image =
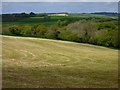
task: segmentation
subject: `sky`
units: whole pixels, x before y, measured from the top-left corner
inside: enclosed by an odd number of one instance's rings
[[[120,0],[2,0],[2,2],[118,2]]]
[[[2,2],[2,13],[20,13],[24,12],[28,13],[32,12],[37,13],[57,13],[61,12],[76,13],[87,13],[102,12],[118,12],[118,2]],[[9,0],[4,0],[7,1]],[[17,1],[19,0],[14,0]],[[57,1],[59,0],[55,0]]]

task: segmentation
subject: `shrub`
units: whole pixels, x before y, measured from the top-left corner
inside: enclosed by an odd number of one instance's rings
[[[80,41],[79,42],[93,43],[95,36],[94,38],[95,34],[96,30],[97,32],[97,24],[96,26],[95,22],[91,21],[82,20],[74,23],[72,23],[67,26],[67,30],[74,34],[76,34],[79,38]]]
[[[9,29],[10,33],[14,35],[21,35],[21,28],[19,26],[15,25],[13,27],[12,25]]]
[[[43,24],[38,24],[36,25],[31,28],[32,34],[34,36],[45,37],[45,34],[47,30],[47,27]]]
[[[62,28],[60,31],[59,38],[63,40],[74,41],[79,42],[80,39],[77,34],[71,32],[66,29],[67,28]]]
[[[114,23],[110,22],[103,22],[98,25],[98,30],[103,29],[111,30],[115,30],[116,29],[116,25]]]
[[[23,37],[24,36],[31,36],[31,26],[27,25],[25,25],[21,27],[22,29],[21,33]]]
[[[58,39],[59,31],[58,32],[58,27],[56,26],[52,26],[46,31],[45,36],[47,38]]]

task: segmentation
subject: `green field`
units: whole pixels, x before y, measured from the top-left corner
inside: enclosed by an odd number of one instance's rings
[[[89,17],[94,18],[111,18],[115,19],[119,17],[115,16],[111,16],[98,14],[77,14],[79,15],[75,14],[71,14],[70,16],[76,17],[87,18],[91,18]]]
[[[79,21],[78,20],[91,18],[102,19],[116,19],[119,17],[115,16],[111,16],[96,14],[70,14],[67,16],[50,16],[50,17],[46,19],[43,17],[32,17],[20,19],[16,20],[12,22],[5,22],[7,21],[3,22],[3,25],[31,25],[32,26],[39,23],[42,23],[48,26],[56,24],[57,21],[59,20],[63,21],[66,20],[70,21],[69,20]]]
[[[94,87],[99,88],[97,87],[106,88],[116,88],[118,83],[117,81],[118,77],[118,50],[97,46],[86,44],[63,41],[46,39],[36,38],[22,37],[4,36],[3,36],[2,48],[3,58],[3,88],[14,88],[12,87],[19,88],[37,88],[41,87],[58,88],[62,87],[65,88],[92,88]]]

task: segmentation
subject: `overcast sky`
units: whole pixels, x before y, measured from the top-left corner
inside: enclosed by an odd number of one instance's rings
[[[118,2],[120,0],[3,0],[1,1],[8,2]]]
[[[24,12],[28,13],[32,12],[39,13],[56,13],[61,12],[76,13],[86,13],[101,12],[117,12],[118,10],[118,3],[116,2],[3,2],[2,5],[2,13],[20,13]]]

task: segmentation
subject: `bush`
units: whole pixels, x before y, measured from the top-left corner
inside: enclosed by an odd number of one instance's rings
[[[65,20],[64,21],[58,20],[57,22],[57,26],[60,27],[67,26],[69,23],[69,21]]]
[[[80,42],[79,40],[79,42],[93,43],[93,38],[94,40],[95,33],[97,30],[97,24],[96,26],[95,22],[91,21],[82,20],[74,23],[72,23],[67,26],[67,30],[76,35],[78,36],[76,37],[79,37]]]
[[[103,29],[111,30],[115,30],[117,28],[115,24],[111,22],[103,22],[98,25],[98,30]]]
[[[59,39],[71,41],[77,42],[88,43],[110,47],[116,47],[116,48],[120,47],[119,43],[117,42],[120,42],[120,40],[118,40],[118,32],[119,32],[116,24],[111,22],[102,22],[102,23],[94,21],[95,20],[81,20],[70,24],[69,25],[67,21],[60,21],[60,19],[57,23],[57,25],[47,27],[43,24],[38,24],[33,26],[33,27],[26,25],[22,26],[18,26],[16,25],[10,26],[9,30],[8,32],[7,28],[3,28],[4,30],[3,32],[7,34],[27,36],[32,36],[48,38],[55,39]]]
[[[56,26],[52,26],[46,31],[45,36],[47,38],[58,39],[58,36],[60,32],[58,31],[58,27]]]
[[[113,30],[109,31],[105,30],[100,30],[98,35],[96,35],[96,39],[97,45],[101,45],[109,47],[118,47],[118,30]],[[102,33],[101,34],[101,32],[102,32]]]
[[[47,27],[43,24],[38,24],[34,26],[31,28],[32,35],[35,36],[41,37],[45,37],[45,34],[47,30]]]
[[[13,27],[12,25],[9,29],[10,33],[14,35],[21,35],[21,28],[19,26],[15,25]]]
[[[73,41],[78,42],[80,41],[80,39],[77,34],[75,34],[69,31],[65,28],[62,28],[60,31],[59,38],[63,40]]]
[[[22,29],[21,33],[23,37],[24,36],[31,36],[32,32],[31,34],[31,26],[27,25],[25,25],[21,27]]]

